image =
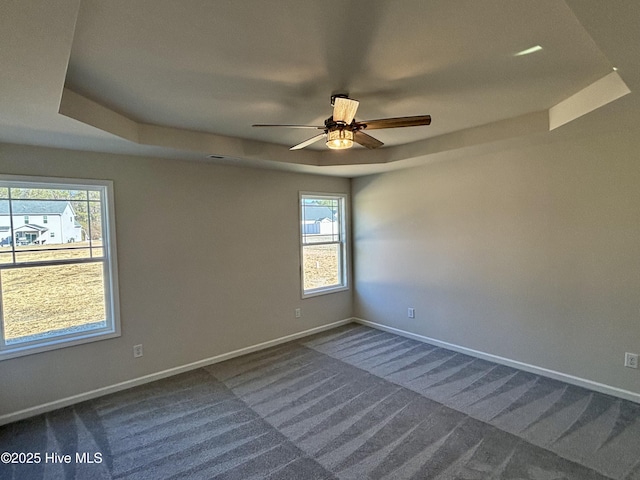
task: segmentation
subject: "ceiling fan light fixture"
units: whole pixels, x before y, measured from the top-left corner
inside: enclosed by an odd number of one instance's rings
[[[353,147],[353,131],[345,129],[337,129],[328,132],[326,145],[331,149],[347,149]]]

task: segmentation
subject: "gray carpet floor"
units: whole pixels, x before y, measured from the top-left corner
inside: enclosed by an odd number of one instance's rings
[[[0,427],[0,452],[40,452],[43,458],[39,465],[0,464],[0,479],[209,479],[421,479],[640,480],[640,405],[366,327],[351,325],[22,421]],[[44,462],[46,452],[73,455],[69,464]],[[75,453],[100,454],[101,463],[84,463],[76,461]]]

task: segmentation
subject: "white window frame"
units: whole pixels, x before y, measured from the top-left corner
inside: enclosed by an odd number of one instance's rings
[[[299,208],[299,228],[300,275],[301,287],[301,298],[306,298],[349,290],[350,269],[349,250],[349,206],[348,195],[344,193],[313,192],[301,191],[299,194],[298,204]],[[339,265],[339,284],[311,289],[305,289],[304,276],[304,253],[303,216],[302,201],[307,198],[333,200],[339,200],[340,216],[339,227],[340,225],[339,241],[335,241],[323,243],[314,243],[308,245],[326,245],[335,244],[339,245],[340,256]]]
[[[7,344],[4,335],[4,322],[2,318],[2,287],[0,282],[0,361],[8,359],[116,337],[121,336],[118,283],[113,182],[108,180],[81,179],[4,175],[0,175],[0,187],[81,190],[85,188],[100,190],[102,195],[101,207],[103,259],[92,258],[86,259],[52,260],[39,262],[0,264],[0,270],[12,268],[28,268],[32,266],[61,265],[87,262],[102,263],[105,294],[106,327],[37,339],[18,343]]]

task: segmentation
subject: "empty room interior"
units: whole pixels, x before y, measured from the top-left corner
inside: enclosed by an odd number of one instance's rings
[[[513,0],[293,1],[8,0],[0,6],[0,479],[127,479],[580,479],[640,480],[640,28],[640,3],[634,0]]]

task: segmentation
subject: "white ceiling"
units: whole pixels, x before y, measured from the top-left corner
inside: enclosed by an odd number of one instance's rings
[[[612,9],[604,10],[600,1],[516,0],[323,0],[233,1],[177,0],[31,0],[27,2],[3,2],[0,11],[0,63],[0,141],[99,151],[179,158],[352,176],[420,163],[460,149],[519,138],[536,141],[550,134],[550,112],[558,112],[570,122],[622,96],[635,86],[625,74],[625,62],[637,62],[625,46],[623,31],[637,39],[638,1],[617,3],[618,15],[637,16],[620,27],[621,39],[611,40]],[[330,94],[343,92],[360,101],[357,120],[428,114],[433,117],[432,126],[370,131],[386,145],[376,152],[358,147],[346,152],[328,151],[321,141],[308,150],[293,153],[287,148],[317,133],[312,130],[251,128],[252,123],[321,124],[331,113]],[[538,44],[544,50],[521,57],[513,54]],[[208,155],[225,156],[223,160],[209,160]]]

